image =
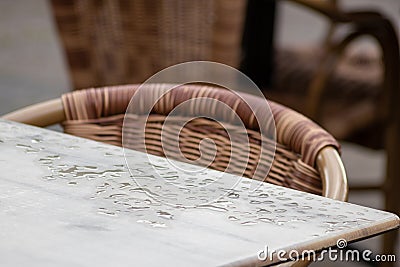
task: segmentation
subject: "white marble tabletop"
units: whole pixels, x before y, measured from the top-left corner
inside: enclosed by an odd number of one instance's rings
[[[174,266],[261,265],[266,263],[257,260],[257,254],[267,246],[270,251],[282,249],[313,249],[317,250],[334,245],[340,237],[352,241],[398,227],[399,219],[394,214],[329,199],[264,183],[255,190],[247,190],[251,180],[196,167],[190,167],[197,172],[176,175],[168,169],[169,162],[161,158],[130,150],[125,150],[128,160],[134,161],[137,168],[128,171],[125,162],[124,149],[117,147],[21,124],[0,120],[0,266]],[[195,187],[209,183],[214,186]],[[210,196],[216,199],[210,204]],[[158,174],[164,179],[156,179]]]

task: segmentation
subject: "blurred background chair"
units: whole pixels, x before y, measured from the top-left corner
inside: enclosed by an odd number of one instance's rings
[[[74,89],[78,89],[99,86],[143,82],[152,75],[169,66],[187,61],[202,60],[214,61],[238,67],[240,59],[241,37],[246,2],[242,0],[205,0],[197,1],[175,0],[80,0],[52,0],[51,3],[55,19],[65,51]]]
[[[208,0],[196,1],[174,0],[96,1],[92,0],[72,1],[52,0],[52,6],[58,28],[65,49],[74,89],[116,84],[142,82],[156,72],[170,65],[191,60],[212,60],[240,68],[247,74],[263,89],[267,97],[291,107],[307,115],[322,125],[338,139],[357,143],[372,148],[384,148],[388,157],[385,185],[366,185],[353,189],[364,190],[384,190],[386,209],[400,214],[399,205],[395,195],[400,188],[399,144],[400,128],[400,112],[396,101],[399,97],[399,52],[398,39],[390,21],[374,10],[346,12],[340,8],[340,2],[336,0],[290,0],[295,4],[308,8],[330,22],[331,26],[322,42],[306,49],[274,47],[274,18],[276,1],[232,0]],[[382,55],[373,55],[349,51],[349,47],[359,36],[372,36],[381,48]],[[384,253],[393,253],[398,233],[385,234]]]

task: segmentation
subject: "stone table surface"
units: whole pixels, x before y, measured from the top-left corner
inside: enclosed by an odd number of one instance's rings
[[[295,249],[300,252],[306,249],[318,250],[335,245],[340,238],[350,241],[361,239],[398,227],[400,218],[393,214],[264,183],[257,183],[249,179],[177,162],[135,151],[129,150],[31,126],[0,120],[0,266],[175,266],[260,265],[265,263],[258,260],[258,254],[268,247],[268,252]],[[274,256],[271,261],[280,261]]]

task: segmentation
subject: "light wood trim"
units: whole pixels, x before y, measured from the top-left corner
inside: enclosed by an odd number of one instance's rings
[[[32,105],[18,110],[7,114],[0,118],[23,123],[43,127],[59,123],[65,120],[64,109],[62,103],[61,98],[51,100]]]
[[[332,147],[326,147],[321,150],[317,157],[316,161],[317,167],[320,173],[323,185],[323,191],[322,195],[329,198],[338,200],[343,201],[347,201],[348,189],[348,185],[346,173],[338,151]]]

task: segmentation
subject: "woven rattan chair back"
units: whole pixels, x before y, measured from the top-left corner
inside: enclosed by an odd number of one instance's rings
[[[270,171],[267,177],[255,177],[257,166],[269,164],[271,157],[261,154],[261,135],[259,126],[255,121],[252,112],[239,96],[227,90],[208,86],[190,85],[182,85],[170,91],[164,104],[156,105],[151,114],[147,118],[146,131],[142,134],[145,139],[146,152],[161,156],[165,156],[161,140],[161,129],[168,137],[168,131],[173,130],[163,126],[166,117],[171,110],[182,102],[199,96],[214,98],[225,103],[233,109],[243,121],[246,128],[250,144],[250,154],[240,152],[244,150],[241,143],[234,143],[229,138],[224,127],[229,127],[234,131],[237,126],[224,124],[223,128],[219,122],[203,118],[198,118],[186,124],[179,134],[179,145],[182,152],[187,159],[195,159],[199,157],[201,152],[199,148],[200,141],[206,138],[212,139],[215,143],[217,152],[210,167],[217,170],[226,171],[229,162],[238,167],[245,166],[245,173],[236,173],[236,169],[232,168],[227,171],[248,177],[266,181],[275,184],[317,194],[322,194],[322,183],[319,173],[315,167],[316,158],[320,150],[327,146],[339,147],[335,139],[321,128],[303,116],[274,102],[269,102],[276,125],[277,138],[276,151]],[[62,124],[66,133],[116,145],[121,146],[123,121],[129,101],[137,89],[138,85],[122,86],[82,90],[64,94],[62,98],[66,119]],[[144,91],[143,97],[151,97],[152,91],[157,88],[151,86]],[[265,101],[253,96],[253,105],[265,105]],[[124,142],[128,147],[138,149],[135,143]],[[199,105],[200,113],[209,107]],[[176,140],[178,137],[173,136],[165,140]],[[176,121],[188,119],[176,117]]]
[[[74,88],[78,89],[98,86],[144,82],[148,78],[155,73],[166,67],[187,61],[200,60],[215,61],[237,67],[240,59],[241,38],[246,0],[204,0],[198,1],[176,0],[73,0],[69,1],[59,0],[51,0],[52,8],[62,43],[64,47]]]

